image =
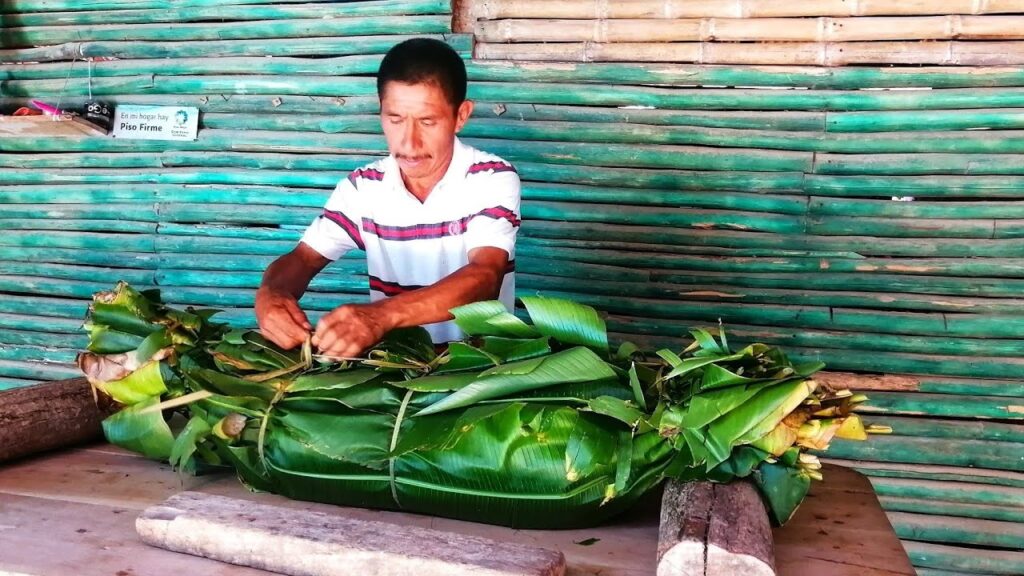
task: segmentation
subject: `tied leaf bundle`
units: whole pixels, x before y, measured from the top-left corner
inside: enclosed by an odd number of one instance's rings
[[[809,378],[822,364],[793,365],[778,348],[756,343],[733,353],[723,331],[693,330],[694,343],[679,354],[666,349],[649,356],[627,342],[611,353],[603,321],[594,309],[565,300],[523,297],[530,323],[510,313],[498,302],[480,302],[452,310],[467,338],[437,354],[424,329],[395,330],[361,359],[342,360],[315,356],[307,343],[301,350],[283,351],[253,331],[234,331],[210,320],[214,310],[171,310],[152,292],[141,293],[121,282],[114,291],[97,294],[85,326],[90,334],[89,348],[77,361],[97,392],[124,406],[102,423],[109,441],[188,471],[215,464],[233,467],[246,485],[298,499],[374,508],[397,509],[524,528],[567,528],[594,525],[622,511],[665,478],[727,480],[752,476],[775,523],[786,522],[807,492],[811,479],[821,479],[817,459],[806,450],[825,450],[833,436],[864,439],[868,431],[852,411],[865,397],[823,389]],[[169,412],[183,413],[186,423],[175,435],[164,416]]]

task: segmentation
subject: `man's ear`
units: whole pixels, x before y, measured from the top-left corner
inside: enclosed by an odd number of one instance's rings
[[[468,120],[472,113],[474,106],[473,100],[466,100],[461,103],[456,112],[456,122],[455,131],[459,132]]]

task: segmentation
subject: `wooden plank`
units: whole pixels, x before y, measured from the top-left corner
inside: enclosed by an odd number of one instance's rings
[[[878,504],[871,487],[865,477],[847,468],[826,464],[822,470],[824,481],[812,483],[809,495],[786,526],[773,529],[778,574],[789,576],[816,576],[822,574],[841,576],[880,576],[911,575],[915,572],[888,520]]]
[[[43,115],[31,116],[0,116],[0,137],[5,138],[30,136],[55,138],[89,136],[106,136],[106,130],[82,118],[68,114],[63,114],[58,116],[47,116]]]

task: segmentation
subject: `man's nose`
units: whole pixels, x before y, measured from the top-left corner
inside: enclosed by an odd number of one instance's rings
[[[411,151],[417,151],[420,147],[420,136],[418,127],[416,122],[407,122],[403,134],[403,149]]]

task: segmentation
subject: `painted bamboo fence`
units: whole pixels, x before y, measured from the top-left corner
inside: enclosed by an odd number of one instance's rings
[[[549,61],[606,62],[670,62],[714,64],[843,66],[869,64],[1024,65],[1024,4],[1018,0],[924,0],[912,2],[885,2],[878,0],[830,0],[819,2],[788,2],[776,0],[639,0],[612,2],[605,0],[563,0],[556,3],[542,0],[462,0],[457,11],[456,31],[473,32],[479,42],[474,53],[480,59]]]
[[[517,257],[519,291],[571,297],[604,309],[617,338],[678,348],[688,326],[726,324],[735,343],[762,341],[783,345],[794,357],[827,361],[830,380],[870,391],[878,422],[897,432],[865,443],[836,443],[829,456],[868,473],[921,574],[1024,574],[1024,200],[1024,67],[769,67],[595,63],[571,65],[474,61],[469,64],[476,113],[463,134],[466,141],[512,160],[524,180],[524,216]],[[202,109],[200,137],[194,142],[130,141],[98,137],[51,138],[29,134],[0,137],[0,389],[77,374],[69,362],[86,341],[79,328],[89,296],[119,279],[157,288],[173,303],[225,307],[225,320],[252,327],[252,297],[265,265],[292,246],[340,177],[386,151],[379,130],[373,73],[385,49],[408,35],[438,35],[469,56],[472,38],[451,32],[449,4],[431,0],[295,3],[230,0],[185,0],[168,10],[157,0],[15,0],[0,7],[0,112],[7,113],[35,97],[75,109],[91,95],[116,103],[193,105]],[[813,14],[772,12],[801,2],[600,2],[609,10],[663,5],[688,18],[887,16],[929,3],[815,2]],[[367,287],[361,253],[328,267],[302,302],[316,316],[343,302],[364,300]],[[944,2],[946,13],[994,15],[1021,11],[1017,2]],[[592,10],[594,2],[543,3],[566,10]],[[591,17],[568,11],[553,18]]]

